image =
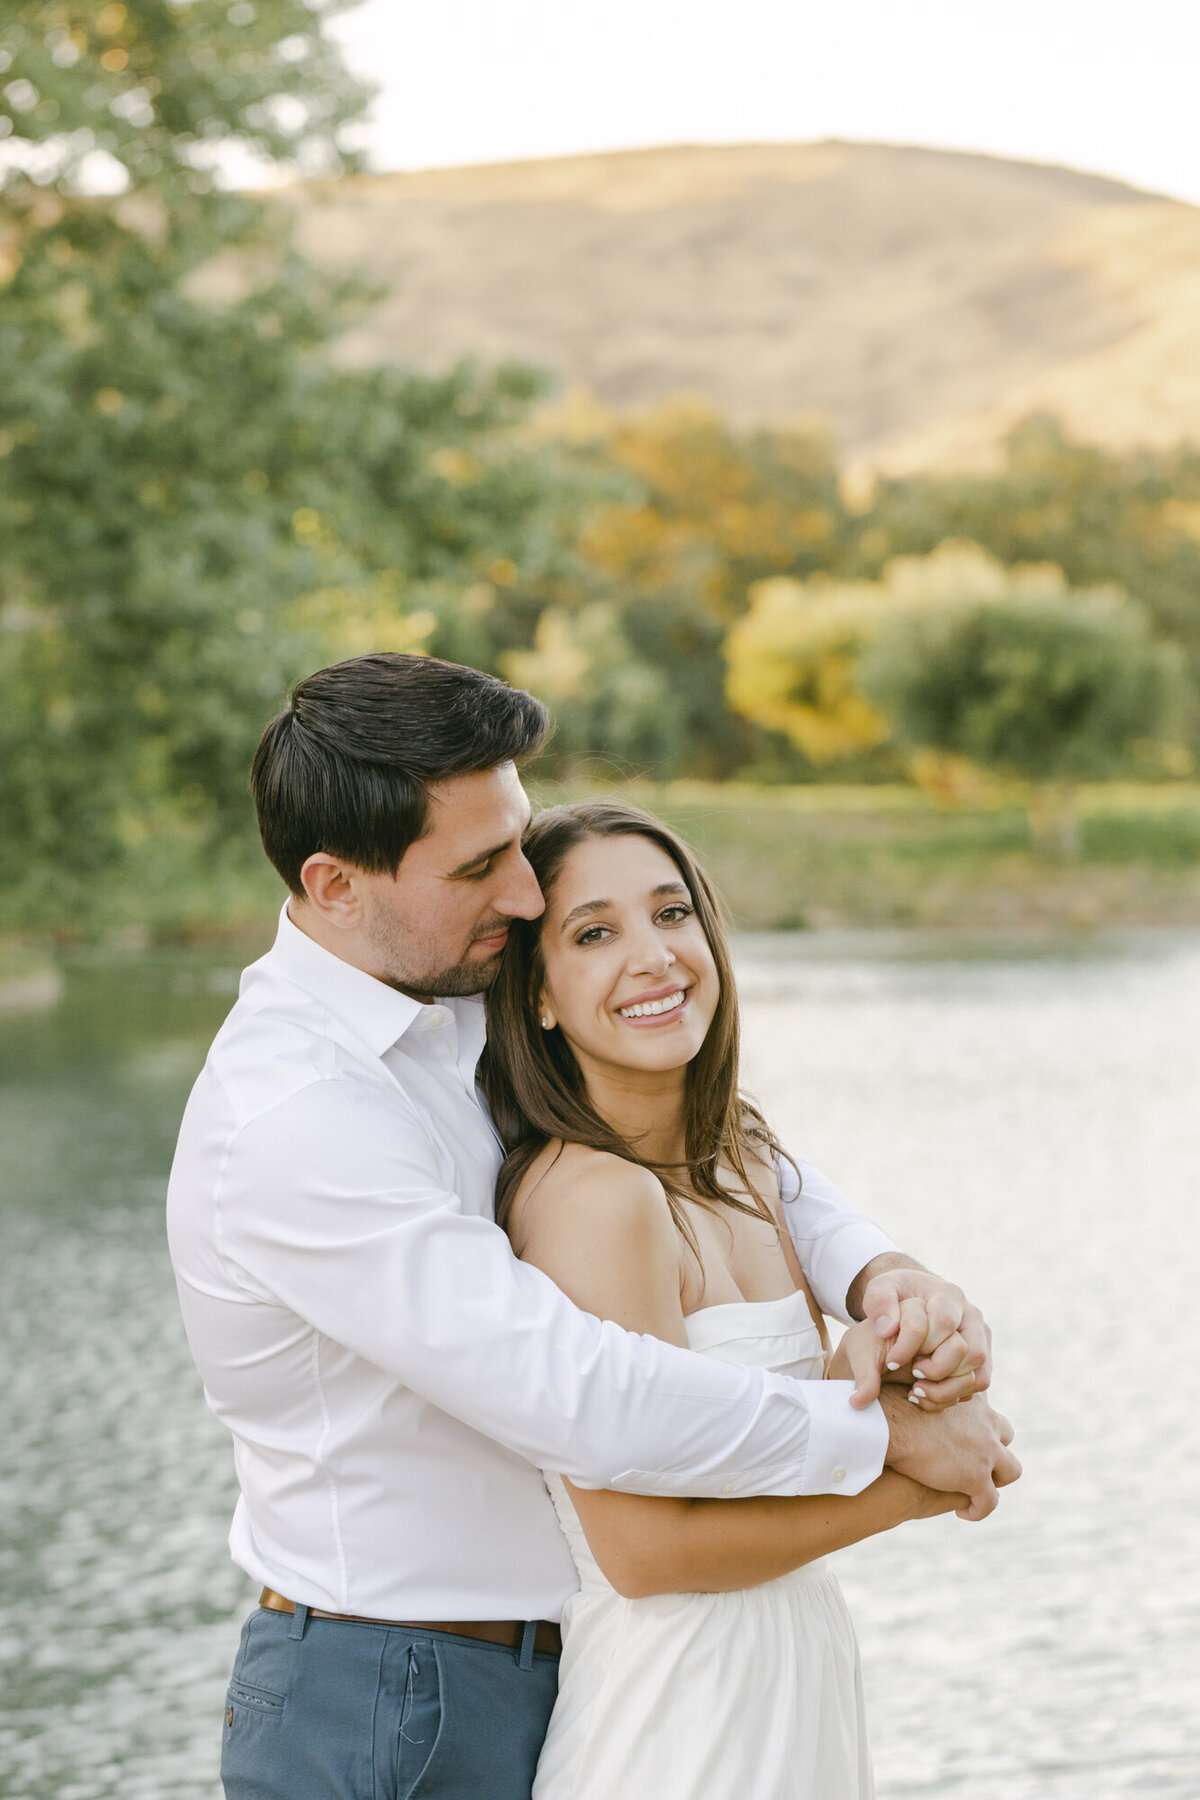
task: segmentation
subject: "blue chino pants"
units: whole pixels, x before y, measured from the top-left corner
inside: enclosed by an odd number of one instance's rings
[[[246,1621],[225,1705],[221,1774],[227,1800],[529,1800],[538,1756],[557,1691],[558,1657],[533,1652],[531,1634],[523,1652],[441,1632],[316,1618],[299,1606],[294,1616],[260,1608]]]

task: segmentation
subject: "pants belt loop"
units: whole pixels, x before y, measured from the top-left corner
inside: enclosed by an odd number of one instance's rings
[[[519,1668],[525,1671],[532,1670],[537,1626],[537,1620],[528,1620],[524,1624],[518,1663]]]
[[[310,1609],[307,1604],[297,1603],[295,1609],[291,1628],[288,1633],[289,1640],[300,1640],[304,1637],[308,1621]]]

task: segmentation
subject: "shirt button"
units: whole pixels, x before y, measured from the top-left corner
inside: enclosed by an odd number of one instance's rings
[[[845,1479],[847,1471],[844,1467],[839,1465],[831,1471],[831,1481],[835,1484],[839,1484]]]
[[[734,1489],[731,1483],[723,1484],[721,1491],[723,1496],[729,1496],[733,1494]]]

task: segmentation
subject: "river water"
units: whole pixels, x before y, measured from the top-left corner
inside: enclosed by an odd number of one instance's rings
[[[838,1564],[862,1642],[881,1800],[1113,1800],[1132,1795],[1199,1800],[1195,1654],[1200,1635],[1200,1436],[1194,1321],[1200,1301],[1200,934],[1148,934],[1079,943],[970,943],[905,936],[742,939],[739,950],[747,1039],[746,1079],[784,1136],[830,1172],[912,1252],[963,1282],[996,1328],[996,1400],[1016,1421],[1027,1474],[988,1522],[928,1521],[844,1553]],[[236,986],[236,969],[210,954],[78,965],[56,1008],[0,1015],[0,1334],[5,1368],[0,1436],[0,1800],[213,1800],[224,1688],[249,1587],[224,1552],[233,1476],[225,1437],[205,1412],[176,1316],[161,1220],[165,1172],[185,1091]]]

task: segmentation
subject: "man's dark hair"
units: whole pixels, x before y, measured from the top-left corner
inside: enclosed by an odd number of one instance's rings
[[[319,670],[294,686],[287,708],[266,728],[253,761],[251,783],[265,852],[292,892],[302,897],[301,868],[310,855],[323,851],[373,873],[395,873],[406,850],[426,829],[429,784],[453,776],[483,771],[533,755],[545,739],[549,725],[547,710],[535,697],[480,671],[429,657],[377,652]]]

